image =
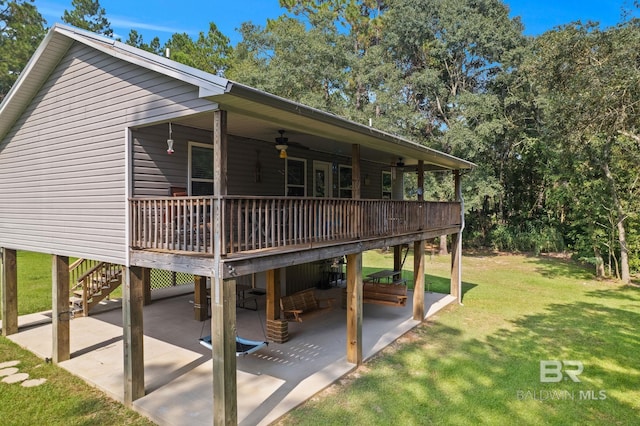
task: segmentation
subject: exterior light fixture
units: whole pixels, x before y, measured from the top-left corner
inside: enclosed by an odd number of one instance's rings
[[[168,145],[167,153],[170,154],[174,153],[173,144],[174,146],[174,141],[172,138],[172,126],[170,121],[169,123],[169,137],[167,140],[167,147]]]
[[[284,137],[284,130],[279,130],[280,136],[275,138],[276,143],[275,148],[281,152],[279,156],[282,160],[287,158],[287,151],[288,146],[287,141],[288,143],[288,138]]]

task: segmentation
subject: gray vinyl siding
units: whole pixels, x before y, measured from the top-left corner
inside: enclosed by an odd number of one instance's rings
[[[144,197],[162,197],[170,195],[169,187],[182,187],[187,188],[188,182],[188,141],[212,144],[212,132],[176,125],[172,125],[172,137],[174,141],[174,153],[170,155],[167,152],[168,124],[164,124],[140,129],[133,132],[133,196]]]
[[[27,108],[0,144],[0,246],[11,248],[125,263],[128,248],[126,242],[126,129],[131,126],[212,109],[216,105],[198,98],[198,88],[153,72],[76,43],[70,49],[51,74]]]
[[[174,154],[167,154],[168,124],[135,130],[133,134],[133,195],[146,197],[161,196],[168,196],[170,187],[188,187],[188,141],[212,144],[212,132],[175,125],[172,126],[172,137],[174,141]],[[279,158],[278,152],[269,142],[259,141],[228,135],[228,195],[265,196],[285,196],[285,161]],[[313,196],[313,160],[346,165],[351,165],[350,159],[290,146],[288,152],[290,157],[305,159],[307,166],[307,196]],[[367,161],[362,161],[362,198],[381,199],[381,172],[391,168]],[[369,176],[369,186],[364,183],[364,176]],[[256,169],[260,170],[260,178],[257,182]],[[338,176],[334,173],[333,180],[336,184]],[[336,188],[332,196],[338,196]]]

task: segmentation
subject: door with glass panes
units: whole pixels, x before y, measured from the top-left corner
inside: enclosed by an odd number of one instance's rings
[[[194,196],[213,195],[213,146],[197,142],[189,142],[189,159],[188,182],[189,186],[188,191],[189,195]]]

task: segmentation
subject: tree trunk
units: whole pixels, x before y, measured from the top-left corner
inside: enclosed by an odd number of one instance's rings
[[[600,251],[597,247],[594,247],[595,266],[596,270],[596,277],[599,278],[604,278],[605,274],[604,266],[604,262]]]
[[[447,237],[446,235],[442,235],[439,239],[440,244],[439,245],[439,255],[444,256],[448,255],[447,242]]]
[[[626,217],[623,208],[617,195],[614,178],[606,161],[602,166],[605,176],[609,184],[612,198],[617,216],[617,221],[618,241],[620,245],[620,263],[621,281],[626,284],[630,284],[630,275],[629,260],[624,221]]]

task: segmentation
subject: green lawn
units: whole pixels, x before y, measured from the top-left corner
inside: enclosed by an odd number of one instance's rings
[[[519,255],[466,254],[463,260],[464,306],[451,306],[423,325],[403,337],[380,355],[284,418],[281,424],[398,424],[403,425],[426,424],[531,424],[598,424],[631,425],[640,417],[640,344],[636,327],[640,322],[640,289],[594,280],[589,272],[570,262],[551,258]],[[0,401],[13,401],[9,404],[0,403],[0,419],[11,419],[11,425],[50,424],[149,424],[146,420],[60,369],[22,350],[7,339],[0,337],[0,363],[14,359],[21,360],[20,370],[36,378],[47,378],[46,384],[33,388],[0,383]],[[19,252],[20,314],[50,308],[50,257]],[[547,383],[540,382],[540,360],[579,361],[584,367],[577,383],[569,380]],[[431,291],[448,292],[450,257],[427,256],[426,279]],[[364,257],[365,273],[393,266],[392,253],[367,252]],[[411,284],[413,259],[410,253],[405,263],[403,275]]]
[[[31,379],[47,379],[43,385],[32,387],[24,387],[19,384],[0,383],[0,423],[4,425],[18,426],[45,425],[81,425],[85,426],[96,425],[154,425],[150,421],[105,395],[105,394],[72,375],[63,369],[48,363],[27,351],[20,348],[5,337],[0,337],[0,363],[16,359],[21,363],[15,367],[22,373],[28,373]]]
[[[640,342],[637,331],[640,320],[640,289],[612,283],[595,281],[587,271],[569,262],[543,257],[488,255],[465,256],[463,262],[464,306],[452,306],[401,339],[375,359],[294,411],[282,420],[281,424],[356,424],[379,425],[452,424],[540,425],[595,424],[627,425],[637,424],[640,417]],[[540,383],[540,360],[579,361],[584,366],[579,382],[567,381]],[[427,274],[445,279],[449,275],[450,257],[428,259]],[[389,267],[383,261],[374,254],[377,266]],[[368,253],[364,263],[369,265],[372,257]],[[551,371],[546,377],[555,378]]]

